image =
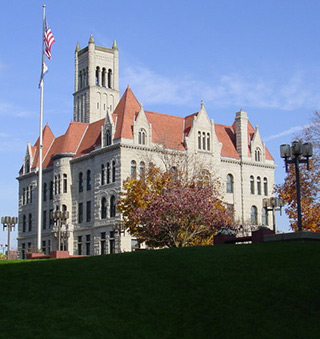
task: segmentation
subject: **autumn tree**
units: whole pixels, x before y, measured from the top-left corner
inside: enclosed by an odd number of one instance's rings
[[[313,157],[310,160],[310,167],[308,171],[305,164],[300,164],[300,176],[301,198],[302,224],[304,230],[309,230],[315,232],[320,232],[320,205],[319,201],[320,187],[320,116],[316,111],[312,118],[310,125],[305,128],[301,136],[301,139],[312,143],[314,151]],[[296,231],[298,230],[297,217],[297,204],[296,181],[296,176],[294,164],[290,164],[288,170],[284,183],[276,186],[276,191],[281,198],[283,198],[286,205],[285,210],[286,214],[288,215],[291,228]]]
[[[152,247],[177,247],[212,244],[213,237],[221,227],[232,227],[232,217],[228,214],[222,201],[216,185],[211,182],[207,175],[199,176],[196,181],[194,177],[186,181],[186,174],[178,170],[172,171],[168,170],[162,171],[157,168],[151,168],[142,179],[127,179],[124,183],[124,191],[118,204],[119,211],[123,213],[124,222],[131,235],[136,236],[139,242],[143,242]]]

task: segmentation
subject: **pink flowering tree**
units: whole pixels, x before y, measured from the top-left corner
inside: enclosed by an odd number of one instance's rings
[[[139,225],[135,229],[134,234],[140,242],[145,241],[148,246],[155,247],[180,247],[198,245],[205,245],[212,244],[214,235],[223,227],[232,228],[233,226],[232,217],[228,214],[224,205],[219,197],[219,193],[211,185],[207,185],[200,182],[196,182],[186,185],[176,185],[172,183],[166,186],[160,194],[152,192],[143,197],[150,202],[143,208],[137,208],[133,213],[134,220],[139,221]]]

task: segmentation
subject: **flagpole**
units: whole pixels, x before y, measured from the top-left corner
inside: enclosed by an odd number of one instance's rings
[[[41,241],[42,219],[42,162],[43,140],[43,104],[44,82],[43,76],[44,66],[44,31],[45,15],[45,11],[46,5],[43,5],[43,19],[42,42],[42,59],[41,70],[42,74],[40,82],[40,117],[39,140],[39,160],[38,183],[38,221],[37,226],[38,224],[37,233],[37,249],[41,251]]]

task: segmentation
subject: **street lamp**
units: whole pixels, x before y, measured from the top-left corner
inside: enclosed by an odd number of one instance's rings
[[[58,228],[58,230],[55,234],[55,235],[58,239],[57,250],[61,250],[61,233],[62,233],[61,229],[62,225],[66,225],[67,220],[69,217],[69,212],[67,211],[55,211],[51,212],[51,218],[55,224]],[[64,233],[63,235],[63,239],[65,239]]]
[[[275,211],[280,211],[280,216],[282,212],[282,208],[284,205],[284,201],[282,198],[272,197],[270,198],[264,198],[263,201],[263,206],[265,209],[266,213],[266,215],[268,211],[272,211],[273,221],[273,229],[276,234],[276,226]]]
[[[302,231],[301,203],[300,177],[299,164],[302,163],[307,163],[307,168],[309,171],[309,159],[313,154],[312,143],[304,143],[304,144],[300,141],[294,141],[291,146],[287,144],[280,145],[280,154],[281,158],[284,158],[286,168],[286,172],[288,172],[288,164],[295,164],[296,181],[297,201],[298,228],[298,231]]]
[[[14,228],[16,227],[14,226],[18,223],[18,219],[19,218],[15,217],[6,216],[1,218],[1,222],[3,225],[3,229],[4,231],[7,226],[8,233],[7,250],[7,258],[9,261],[10,257],[10,233],[13,227]]]

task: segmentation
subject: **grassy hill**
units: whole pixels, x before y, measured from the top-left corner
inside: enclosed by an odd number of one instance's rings
[[[0,289],[0,338],[280,338],[320,338],[320,243],[266,243],[253,245],[224,245],[212,247],[174,249],[72,259],[0,263]]]

